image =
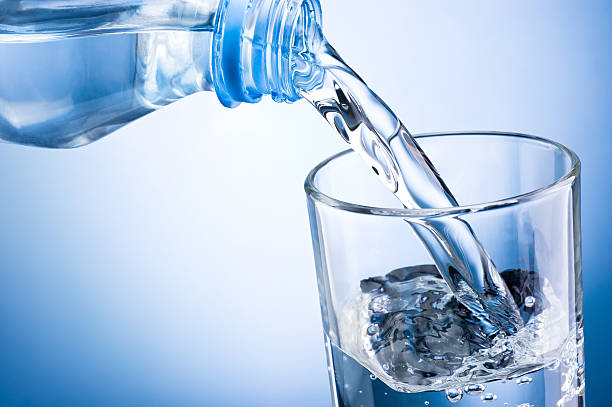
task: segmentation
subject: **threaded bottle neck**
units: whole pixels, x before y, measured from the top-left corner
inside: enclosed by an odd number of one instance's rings
[[[301,98],[293,83],[293,72],[297,58],[310,42],[307,37],[320,26],[321,14],[318,0],[222,0],[217,14],[213,42],[212,72],[215,89],[221,103],[231,108],[242,102],[256,103],[264,95],[270,94],[274,100],[291,102]]]

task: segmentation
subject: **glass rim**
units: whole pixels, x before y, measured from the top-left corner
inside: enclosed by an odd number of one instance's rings
[[[329,207],[349,212],[379,216],[421,218],[426,218],[473,213],[513,206],[538,199],[543,196],[556,191],[573,182],[579,173],[581,166],[579,158],[572,150],[557,142],[541,137],[520,133],[496,131],[457,131],[455,132],[437,132],[417,134],[413,136],[417,139],[452,136],[484,136],[517,138],[540,142],[559,149],[570,159],[571,167],[564,175],[558,178],[552,183],[525,193],[498,200],[474,204],[443,208],[421,208],[417,209],[401,208],[388,208],[364,205],[345,201],[335,198],[323,192],[315,186],[315,180],[318,172],[333,161],[343,156],[354,152],[351,148],[335,154],[322,161],[309,172],[304,183],[304,188],[308,197]]]

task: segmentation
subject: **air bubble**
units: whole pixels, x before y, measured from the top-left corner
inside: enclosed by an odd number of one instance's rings
[[[533,379],[529,377],[521,377],[515,380],[518,385],[525,385],[531,383]]]
[[[387,312],[388,310],[390,299],[385,296],[381,295],[379,296],[374,298],[371,302],[369,306],[369,309],[374,312],[377,313]]]
[[[383,369],[385,370],[389,370],[389,365],[386,363],[385,362],[382,366]]]
[[[430,403],[429,401],[425,401],[424,403],[427,407]]]
[[[369,335],[375,335],[379,333],[379,327],[376,325],[370,325],[367,329],[368,336]]]
[[[516,406],[518,407],[535,407],[532,404],[528,403],[522,403],[518,405]]]
[[[377,379],[376,375],[372,374],[370,374],[370,379],[374,381],[375,380]]]
[[[359,395],[360,394],[363,394],[363,390],[358,390]]]
[[[463,391],[459,388],[452,388],[446,390],[446,396],[448,400],[452,403],[456,403],[460,401],[462,399],[463,395]]]
[[[485,390],[485,386],[481,384],[473,384],[469,385],[466,385],[464,388],[465,393],[469,395],[476,395],[481,393]]]
[[[491,402],[497,399],[497,395],[496,395],[492,393],[486,393],[481,396],[481,400],[484,402]]]
[[[534,306],[536,302],[536,299],[532,296],[527,296],[524,301],[524,304],[526,308],[530,308]]]

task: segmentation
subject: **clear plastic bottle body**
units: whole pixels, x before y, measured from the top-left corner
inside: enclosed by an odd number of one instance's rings
[[[87,144],[156,109],[192,93],[210,89],[210,40],[218,0],[168,1],[112,1],[108,2],[79,0],[73,1],[0,1],[0,55],[6,63],[0,64],[0,139],[20,144],[66,148]],[[123,34],[104,35],[119,32]]]
[[[103,34],[169,30],[212,31],[219,0],[0,0],[0,36],[2,42],[31,42],[37,40],[44,40],[99,35]]]
[[[169,31],[146,34],[126,34],[68,39],[45,42],[0,44],[0,54],[9,63],[0,65],[0,138],[13,143],[51,147],[74,147],[89,143],[156,109],[197,91],[211,89],[210,80],[208,45],[210,41],[210,33],[176,32]]]
[[[0,59],[6,63],[0,64],[0,140],[21,144],[57,148],[77,147],[98,139],[150,112],[196,92],[214,90],[223,104],[233,106],[241,102],[257,102],[264,94],[270,94],[278,101],[295,101],[299,96],[292,87],[289,61],[295,26],[303,3],[319,5],[315,0],[132,0],[125,1],[75,0],[34,0],[24,1],[0,0]]]

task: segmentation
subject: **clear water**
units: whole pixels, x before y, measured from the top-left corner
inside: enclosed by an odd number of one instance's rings
[[[49,147],[76,147],[95,140],[159,108],[190,94],[211,88],[208,68],[210,33],[164,31],[144,34],[122,34],[27,43],[0,43],[0,55],[3,61],[12,61],[0,65],[0,139],[22,144]]]
[[[442,390],[434,390],[419,392],[404,392],[395,390],[360,364],[356,359],[346,354],[339,348],[328,341],[328,356],[331,360],[330,367],[330,379],[332,383],[332,390],[337,401],[336,407],[438,407],[442,406],[477,407],[575,407],[584,406],[583,396],[577,394],[578,390],[567,384],[569,377],[574,376],[570,369],[558,362],[520,376],[489,382],[457,386]]]
[[[211,36],[218,0],[0,0],[0,56],[3,62],[0,67],[0,139],[20,144],[57,148],[75,147],[91,142],[161,107],[193,93],[211,89],[209,64]]]
[[[315,30],[307,36],[312,42],[296,53],[303,58],[296,62],[294,81],[301,90],[302,96],[310,102],[335,129],[345,142],[361,156],[365,162],[406,208],[446,208],[459,205],[430,161],[401,122],[389,108],[340,57],[319,31]],[[469,224],[459,218],[447,218],[434,219],[410,224],[427,248],[448,285],[456,296],[479,320],[486,335],[492,337],[501,332],[512,334],[518,331],[523,323],[509,291],[494,264],[477,238]]]
[[[583,406],[582,367],[577,365],[576,332],[564,332],[568,317],[562,302],[555,294],[549,282],[535,273],[519,270],[506,270],[501,274],[512,290],[512,295],[519,307],[524,326],[514,335],[508,336],[501,334],[491,341],[471,311],[458,302],[434,266],[430,265],[398,269],[383,276],[377,276],[361,281],[361,289],[339,314],[339,344],[326,340],[332,384],[339,406],[420,406],[471,405],[514,406]]]

